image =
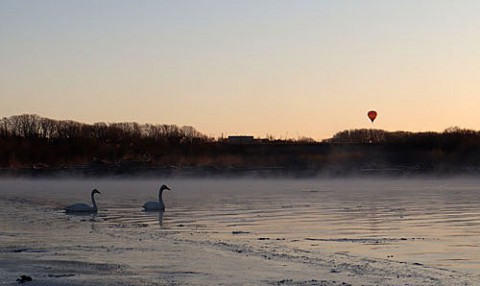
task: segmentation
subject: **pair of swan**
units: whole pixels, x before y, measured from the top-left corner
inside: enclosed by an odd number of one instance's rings
[[[95,194],[102,194],[96,189],[91,190],[91,199],[93,206],[83,203],[78,203],[70,205],[64,208],[65,212],[70,213],[97,213],[98,209],[95,199]],[[172,190],[168,186],[162,185],[159,190],[159,198],[158,202],[156,201],[151,201],[147,202],[143,205],[144,211],[165,211],[165,205],[162,196],[164,190]]]

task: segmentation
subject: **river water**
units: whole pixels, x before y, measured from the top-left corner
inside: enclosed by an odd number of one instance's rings
[[[318,285],[479,285],[480,271],[480,179],[471,178],[374,178],[329,179],[323,178],[299,179],[209,178],[115,179],[70,179],[50,180],[4,179],[0,181],[0,284],[14,285],[19,275],[30,275],[36,285]],[[96,196],[99,209],[97,215],[70,215],[63,212],[62,207],[77,202],[90,202],[90,192],[95,187],[103,193]],[[173,190],[163,193],[167,210],[163,213],[142,212],[143,202],[158,199],[158,187],[165,183]]]

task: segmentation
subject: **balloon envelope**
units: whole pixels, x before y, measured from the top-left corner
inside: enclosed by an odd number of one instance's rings
[[[376,119],[377,115],[377,112],[373,110],[371,111],[370,111],[367,113],[368,117],[371,121],[372,122]]]

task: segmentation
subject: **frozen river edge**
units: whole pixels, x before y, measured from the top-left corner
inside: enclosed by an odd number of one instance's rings
[[[205,240],[186,239],[184,233],[179,236],[175,231],[160,231],[153,226],[133,224],[129,225],[116,224],[105,228],[95,226],[98,222],[82,219],[72,218],[73,224],[84,224],[79,229],[89,229],[86,241],[80,236],[72,235],[54,243],[24,237],[29,232],[24,229],[16,230],[10,226],[8,232],[1,235],[2,245],[0,249],[0,285],[17,285],[16,279],[23,275],[28,275],[34,280],[26,285],[239,285],[320,285],[324,286],[343,285],[399,285],[475,285],[479,277],[449,270],[431,267],[417,263],[411,263],[355,256],[338,253],[333,254],[329,252],[327,242],[315,241],[319,248],[325,248],[324,256],[312,255],[300,250],[287,253],[278,249],[274,251],[267,247],[252,247],[247,244]],[[7,207],[2,200],[2,207],[8,208],[16,207],[12,203]],[[270,238],[262,237],[257,239],[269,243]],[[17,218],[16,224],[21,226],[23,218]],[[43,219],[38,227],[47,227]],[[360,243],[357,241],[342,241],[346,243]]]
[[[95,247],[80,244],[71,248],[57,247],[45,249],[32,245],[10,245],[1,249],[0,267],[1,281],[2,285],[16,285],[15,280],[22,275],[31,276],[34,280],[27,285],[323,285],[444,285],[475,285],[479,277],[428,266],[344,255],[336,255],[334,262],[327,256],[325,260],[309,258],[307,254],[289,255],[265,253],[260,250],[244,249],[238,246],[221,243],[214,244],[164,239],[156,240],[156,247],[162,251],[147,249],[141,242],[126,249],[118,249],[114,246],[108,247],[102,244]],[[93,262],[65,259],[72,250],[78,255],[90,256],[91,252],[108,252],[108,256],[123,256],[144,254],[156,256],[155,263],[151,265],[143,265],[124,263]],[[53,251],[56,258],[51,257]]]

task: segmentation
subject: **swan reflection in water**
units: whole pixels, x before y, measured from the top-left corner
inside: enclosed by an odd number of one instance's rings
[[[159,211],[158,218],[158,220],[160,228],[163,228],[163,221],[164,211]]]
[[[93,189],[91,192],[91,199],[93,207],[85,203],[76,203],[68,206],[64,208],[65,212],[70,214],[74,213],[79,214],[88,214],[97,213],[98,209],[95,199],[95,194],[101,194],[97,189]]]

